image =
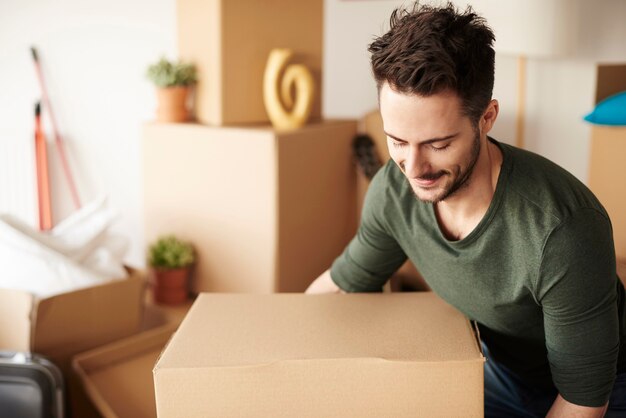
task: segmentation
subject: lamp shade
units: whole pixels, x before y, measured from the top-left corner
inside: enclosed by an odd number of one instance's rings
[[[501,54],[523,55],[529,57],[555,57],[568,55],[572,51],[576,21],[576,2],[571,0],[474,0],[469,2],[477,12],[486,18],[496,35],[495,50]]]

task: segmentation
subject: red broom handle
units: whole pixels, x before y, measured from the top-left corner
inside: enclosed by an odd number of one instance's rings
[[[39,230],[43,231],[44,227],[43,216],[43,203],[41,169],[41,150],[39,146],[39,130],[40,122],[38,110],[36,110],[35,117],[35,172],[37,179],[37,209],[39,217]],[[40,107],[37,105],[37,109]]]
[[[31,46],[31,50],[36,70],[42,93],[43,102],[49,113],[55,139],[55,142],[58,150],[65,176],[67,180],[76,209],[80,209],[81,205],[79,197],[65,153],[64,143],[60,134],[57,128],[56,122],[48,96],[44,81],[42,70],[38,59],[38,55],[35,48]]]
[[[36,116],[35,143],[37,174],[38,195],[39,203],[39,224],[40,230],[46,231],[52,229],[52,216],[51,199],[49,175],[46,138],[41,126],[40,111],[40,107],[37,103],[36,110]]]

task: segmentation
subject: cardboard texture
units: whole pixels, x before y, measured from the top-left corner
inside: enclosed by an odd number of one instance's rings
[[[626,259],[626,184],[623,180],[626,176],[626,165],[624,165],[623,157],[626,153],[626,127],[604,126],[592,125],[589,177],[589,187],[598,198],[607,211],[611,219],[617,258]],[[599,65],[597,69],[596,92],[596,101],[598,102],[612,95],[622,91],[626,91],[626,64],[614,64],[612,65]]]
[[[80,386],[71,373],[71,357],[78,353],[128,336],[137,332],[141,321],[143,293],[145,284],[141,271],[131,269],[129,279],[115,281],[42,299],[38,299],[26,292],[0,289],[0,349],[20,351],[32,351],[50,358],[62,371],[67,383],[72,416],[83,417],[93,416],[93,411],[85,399]]]
[[[151,243],[160,235],[172,233],[195,244],[198,258],[192,280],[193,291],[269,293],[302,291],[320,274],[326,270],[356,232],[356,213],[355,175],[351,146],[356,130],[356,121],[327,121],[286,132],[278,132],[267,126],[252,128],[218,128],[193,124],[145,125],[143,143],[144,212],[146,240]]]
[[[626,166],[623,159],[626,154],[626,127],[593,126],[592,131],[590,172],[589,179],[589,187],[600,201],[607,211],[610,217],[613,229],[616,254],[618,258],[626,258],[626,183],[622,180],[626,178]]]
[[[201,294],[157,362],[154,371],[157,411],[159,417],[310,417],[416,417],[483,417],[483,357],[469,320],[430,292],[411,293],[323,295],[284,294],[262,295]]]
[[[80,378],[86,392],[102,417],[107,418],[149,418],[156,417],[156,410],[152,370],[162,350],[176,329],[176,324],[171,324],[150,330],[99,348],[86,352],[74,357],[73,364],[74,371]]]
[[[291,48],[295,54],[293,62],[306,65],[311,72],[315,81],[315,95],[311,118],[319,119],[321,115],[323,20],[323,0],[309,0],[305,2],[294,2],[287,0],[268,0],[261,2],[254,0],[227,1],[223,0],[178,0],[177,5],[178,50],[180,58],[196,63],[198,70],[199,80],[196,90],[196,113],[198,120],[206,124],[221,125],[270,122],[263,105],[263,75],[270,50],[274,48]]]
[[[38,299],[26,292],[0,289],[0,317],[3,325],[0,329],[0,348],[21,351],[33,351],[48,357],[57,363],[68,362],[72,354],[136,333],[141,319],[144,282],[139,270],[132,270],[129,278],[125,280],[117,280],[97,286],[82,289],[42,299]]]
[[[596,94],[595,98],[596,104],[612,95],[622,92],[626,90],[626,64],[602,64],[597,66],[596,71]]]

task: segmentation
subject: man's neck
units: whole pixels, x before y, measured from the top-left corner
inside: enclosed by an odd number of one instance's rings
[[[502,153],[497,145],[485,138],[482,146],[478,161],[466,187],[459,190],[451,197],[434,205],[439,225],[444,235],[451,240],[461,240],[471,233],[480,222],[486,213],[493,198],[496,188],[502,162]]]

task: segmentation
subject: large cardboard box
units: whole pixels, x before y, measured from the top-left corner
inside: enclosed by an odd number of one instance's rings
[[[195,124],[148,124],[144,127],[143,150],[144,214],[146,241],[152,243],[159,235],[173,233],[195,245],[198,255],[192,282],[193,291],[262,293],[283,292],[302,292],[320,274],[327,269],[348,243],[356,231],[356,192],[355,171],[352,156],[352,143],[356,130],[356,121],[324,121],[292,131],[278,132],[269,126],[216,128]]]
[[[50,358],[63,372],[68,387],[70,408],[74,416],[83,418],[93,416],[93,411],[86,402],[80,386],[71,372],[71,359],[73,355],[131,335],[137,332],[140,326],[143,308],[143,294],[145,283],[142,272],[131,269],[129,278],[40,299],[27,292],[14,290],[0,289],[0,349],[19,351],[32,351]]]
[[[155,328],[75,356],[73,362],[74,370],[80,378],[89,397],[103,418],[151,418],[156,417],[156,410],[152,370],[162,350],[176,329],[176,324],[170,324]]]
[[[483,375],[484,359],[470,321],[430,292],[409,293],[326,295],[282,294],[265,295],[201,294],[157,362],[154,371],[157,412],[159,417],[388,417],[483,417]]]
[[[323,24],[323,0],[294,1],[290,0],[177,0],[178,51],[181,58],[196,63],[199,79],[196,90],[196,112],[198,120],[204,123],[216,125],[269,122],[263,101],[263,77],[269,53],[273,48],[291,48],[294,52],[294,63],[306,65],[315,79],[314,99],[311,115],[312,119],[319,119],[321,115]]]
[[[626,259],[626,180],[626,165],[623,160],[626,153],[626,127],[604,126],[594,126],[592,130],[590,171],[589,178],[589,187],[597,197],[608,212],[612,224],[616,254],[619,258]]]
[[[589,187],[598,198],[608,212],[612,224],[616,254],[618,258],[626,259],[626,181],[626,165],[623,158],[626,154],[626,126],[606,126],[592,125],[591,134],[589,177]],[[612,95],[626,90],[626,64],[599,64],[596,69],[596,104]]]

